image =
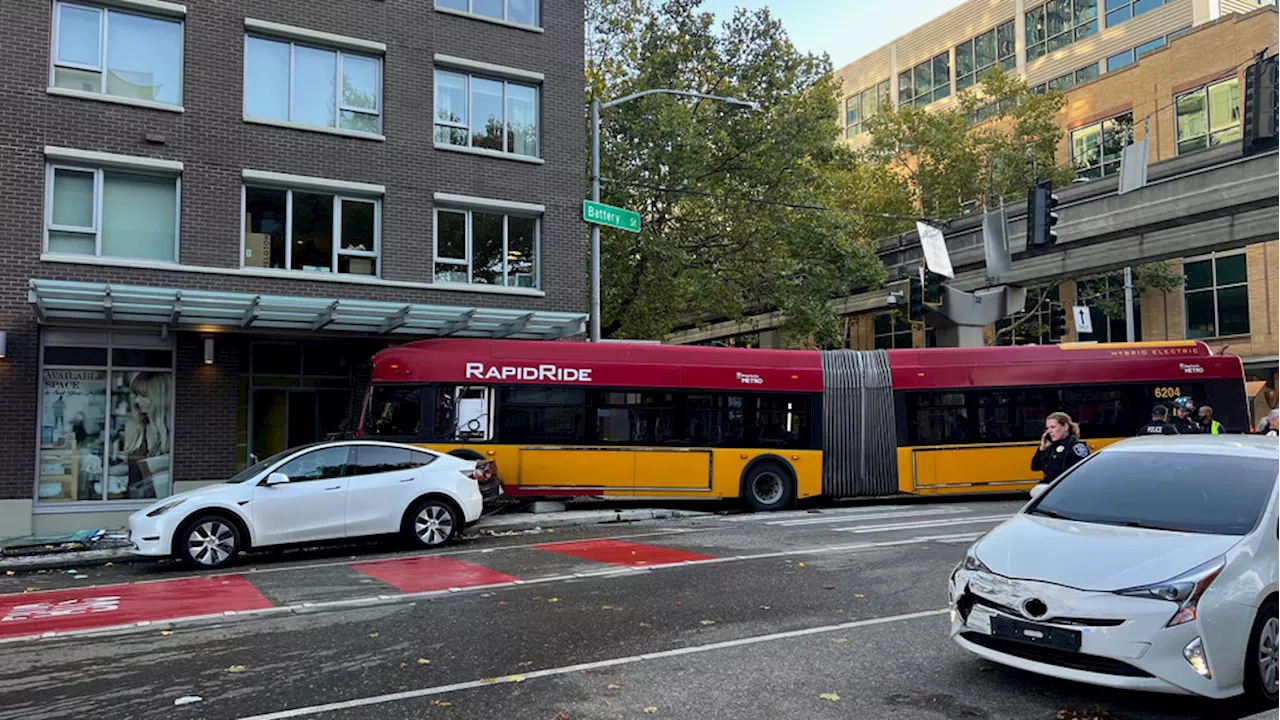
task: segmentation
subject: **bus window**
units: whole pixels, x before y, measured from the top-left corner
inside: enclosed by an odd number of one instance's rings
[[[705,394],[690,394],[685,397],[685,432],[691,446],[729,447],[742,446],[744,442],[744,420],[743,397],[739,395]]]
[[[984,443],[1023,442],[1037,440],[1044,433],[1044,421],[1048,414],[1060,409],[1056,390],[1029,389],[988,390],[984,389],[976,391],[978,408],[977,413],[978,422],[974,436],[967,441]]]
[[[938,445],[971,442],[973,433],[970,427],[966,392],[942,392],[909,393],[907,398],[909,437],[910,445]]]
[[[454,440],[458,442],[486,442],[492,437],[491,411],[492,400],[490,388],[474,386],[459,386],[454,389]]]
[[[368,435],[378,437],[417,438],[421,429],[422,413],[422,400],[425,388],[418,386],[388,385],[376,385],[371,388],[369,409],[363,430]]]
[[[654,393],[602,392],[597,397],[596,419],[597,437],[601,443],[634,443],[673,444],[679,441],[676,430],[677,406],[676,395],[669,393]]]
[[[586,428],[586,390],[570,388],[510,388],[502,391],[499,438],[503,442],[542,442],[587,443]]]
[[[791,395],[761,395],[752,399],[755,409],[754,425],[755,435],[755,444],[761,447],[788,448],[807,448],[810,444],[810,405],[808,397]]]

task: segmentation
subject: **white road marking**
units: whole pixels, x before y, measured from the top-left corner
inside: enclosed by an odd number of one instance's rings
[[[487,679],[469,681],[292,709],[245,717],[240,720],[281,720],[318,715],[338,711],[383,704],[503,684],[664,659],[685,655],[702,653],[826,633],[844,631],[886,624],[940,616],[948,611],[944,609],[918,612],[853,621],[838,624],[746,637],[733,640],[616,658],[605,660],[533,671]]]
[[[767,525],[785,527],[801,527],[824,524],[845,523],[852,521],[878,520],[898,518],[961,514],[969,512],[969,508],[936,508],[932,509],[877,513],[870,513],[853,517],[847,515],[839,516],[822,516],[814,518],[772,521],[766,522]]]
[[[966,518],[942,519],[929,521],[866,526],[855,526],[830,529],[834,532],[848,532],[856,534],[921,529],[969,524],[1002,522],[1009,519],[1013,515],[993,515],[980,517]]]
[[[758,513],[752,513],[720,517],[720,522],[737,523],[747,523],[751,522],[766,523],[796,519],[843,516],[847,517],[881,512],[921,510],[922,506],[915,504],[897,504],[895,505],[863,506],[848,508],[829,508],[816,512],[804,510]],[[959,509],[968,511],[968,508],[960,507]]]

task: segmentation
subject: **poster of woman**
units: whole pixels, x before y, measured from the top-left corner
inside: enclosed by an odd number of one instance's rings
[[[173,377],[171,373],[136,371],[113,373],[113,427],[108,485],[110,498],[150,499],[169,496],[172,492],[170,470],[171,448],[171,408]]]

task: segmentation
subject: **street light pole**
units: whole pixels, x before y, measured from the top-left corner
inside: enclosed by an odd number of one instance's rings
[[[759,108],[758,102],[746,101],[731,97],[711,95],[692,91],[662,88],[641,91],[603,103],[597,98],[592,97],[590,113],[591,137],[591,200],[598,203],[600,199],[600,111],[642,97],[655,94],[667,94],[719,101],[731,105],[754,110]],[[601,288],[600,265],[600,225],[591,222],[590,251],[590,310],[589,337],[591,342],[601,342]]]

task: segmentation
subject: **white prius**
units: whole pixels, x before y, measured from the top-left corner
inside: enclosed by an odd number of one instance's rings
[[[226,481],[162,499],[129,517],[129,535],[135,555],[162,557],[172,555],[200,567],[217,568],[230,562],[244,549],[398,533],[420,547],[446,543],[465,526],[481,518],[484,499],[502,492],[491,462],[460,459],[409,445],[366,441],[322,442],[285,451],[258,463]]]
[[[1275,439],[1256,436],[1148,436],[1116,443],[1084,461],[1050,485],[1039,487],[1032,501],[1015,516],[975,542],[950,578],[951,638],[969,652],[995,662],[1049,676],[1109,687],[1225,698],[1248,692],[1274,707],[1277,700],[1277,610],[1278,552],[1277,481],[1280,474],[1280,450]]]

